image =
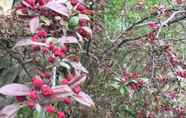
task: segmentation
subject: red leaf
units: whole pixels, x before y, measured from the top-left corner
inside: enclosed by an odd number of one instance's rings
[[[80,103],[89,107],[95,107],[95,105],[91,98],[90,97],[90,96],[83,92],[81,92],[77,95],[72,97],[77,101],[80,102]]]
[[[67,17],[69,17],[69,15],[67,7],[64,5],[54,1],[50,1],[52,2],[48,2],[46,6],[48,8],[54,11]]]
[[[4,86],[0,88],[0,94],[6,95],[9,96],[24,96],[29,94],[30,90],[28,86],[22,84],[18,84],[14,83],[13,84],[9,84]]]
[[[18,111],[22,106],[21,106],[17,104],[10,104],[12,105],[8,105],[3,108],[0,112],[0,118],[16,118],[16,114]]]
[[[40,25],[39,21],[39,17],[35,17],[31,19],[29,23],[30,29],[30,30],[32,33],[36,33],[36,32]]]

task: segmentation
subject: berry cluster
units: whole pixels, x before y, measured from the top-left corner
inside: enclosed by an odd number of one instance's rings
[[[38,53],[43,55],[44,59],[47,59],[47,65],[54,67],[59,63],[65,60],[69,63],[76,63],[80,65],[80,57],[78,56],[80,52],[80,43],[89,40],[92,36],[92,32],[90,28],[90,23],[89,15],[93,15],[93,11],[88,8],[82,1],[76,0],[66,0],[68,1],[59,0],[55,1],[51,0],[23,0],[20,5],[17,6],[16,11],[20,17],[24,17],[31,18],[30,23],[30,29],[33,34],[31,38],[32,46],[32,53],[35,53],[36,57]],[[58,111],[50,102],[51,102],[53,98],[63,100],[64,104],[68,105],[72,105],[72,97],[77,96],[82,92],[80,85],[86,78],[86,73],[81,71],[81,66],[80,70],[76,71],[77,67],[72,67],[72,69],[67,71],[63,72],[63,79],[58,80],[53,74],[57,74],[57,71],[53,72],[53,69],[46,69],[46,72],[40,72],[32,78],[32,87],[27,96],[16,96],[17,101],[23,103],[25,100],[29,108],[35,109],[37,104],[41,105],[45,111],[51,114],[57,113],[58,118],[64,118],[66,113]],[[90,102],[90,100],[86,95],[84,99],[89,99],[84,101],[80,99],[82,96],[77,98],[81,103],[86,104],[85,102]],[[72,92],[67,96],[60,94],[58,93],[64,93],[68,91]],[[74,58],[69,55],[72,53],[78,54]],[[56,81],[57,85],[53,86],[51,81]],[[50,103],[44,103],[49,99]],[[41,19],[45,17],[45,20]],[[75,46],[75,51],[73,50]],[[80,95],[85,95],[84,93]],[[74,70],[73,72],[70,70]]]
[[[182,67],[181,65],[184,65],[177,57],[175,53],[173,51],[169,45],[168,45],[166,46],[165,46],[164,50],[167,57],[169,61],[174,68],[176,72],[176,74],[177,76],[182,78],[186,78],[186,72]]]
[[[137,91],[142,87],[143,87],[144,83],[143,80],[139,79],[141,77],[140,73],[134,72],[126,72],[124,75],[123,80],[122,78],[122,83],[127,84],[132,90]]]

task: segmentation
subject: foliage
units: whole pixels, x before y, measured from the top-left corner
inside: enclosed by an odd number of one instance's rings
[[[186,49],[185,42],[185,25],[186,13],[185,8],[186,4],[186,0],[90,0],[85,0],[86,5],[90,6],[84,11],[80,10],[85,8],[71,5],[66,2],[57,0],[63,4],[54,3],[46,4],[46,9],[42,11],[42,7],[42,3],[37,3],[41,8],[39,11],[33,8],[33,3],[28,4],[22,3],[27,6],[26,10],[18,6],[14,15],[22,19],[27,20],[25,27],[29,28],[29,33],[15,44],[10,46],[11,48],[1,45],[7,43],[4,39],[0,46],[3,50],[3,54],[12,52],[9,56],[4,58],[4,63],[0,63],[1,78],[7,78],[13,81],[2,80],[9,84],[1,87],[0,93],[12,96],[29,94],[26,101],[37,99],[43,102],[34,103],[36,110],[29,109],[27,105],[32,107],[32,103],[18,107],[16,103],[4,108],[3,114],[6,109],[15,108],[15,110],[10,110],[13,115],[19,109],[18,117],[22,118],[27,117],[43,117],[52,115],[57,118],[57,112],[64,111],[66,116],[70,118],[129,118],[167,118],[171,118],[175,117],[182,118],[186,115],[186,103],[185,88],[186,72],[185,53]],[[81,90],[87,91],[94,101],[97,109],[91,110],[72,101],[67,95],[86,106],[94,106],[94,104],[88,95]],[[46,81],[47,83],[49,74],[51,78],[56,78],[55,81],[48,82],[48,86],[41,87]],[[22,54],[24,58],[20,60],[15,55],[16,52],[27,52]],[[26,60],[26,57],[32,60],[31,64],[19,63]],[[73,77],[84,74],[73,81],[68,79]],[[69,51],[64,50],[60,51],[57,49],[61,46],[63,49],[67,47]],[[26,71],[22,72],[23,65],[26,65]],[[46,50],[54,46],[57,50]],[[44,98],[37,98],[37,93]],[[21,87],[17,92],[12,91]],[[53,104],[46,104],[51,100]],[[80,84],[85,82],[84,87]],[[65,114],[60,112],[61,117]],[[18,101],[21,97],[16,97]],[[9,73],[14,75],[10,77]],[[45,38],[48,43],[44,42]],[[29,71],[31,74],[29,79]],[[31,85],[31,77],[33,80]],[[52,98],[48,97],[52,94]],[[64,102],[56,102],[61,100]],[[32,90],[30,93],[30,86]],[[82,66],[83,64],[87,69]]]

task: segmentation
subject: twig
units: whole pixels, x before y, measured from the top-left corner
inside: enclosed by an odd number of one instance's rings
[[[156,38],[158,38],[161,31],[163,27],[168,25],[168,24],[177,14],[186,12],[186,10],[182,10],[184,11],[177,11],[172,14],[168,19],[161,23],[160,22],[160,27],[157,32]]]
[[[113,42],[113,43],[112,47],[108,48],[103,51],[102,55],[107,54],[111,54],[109,53],[114,51],[113,50],[120,48],[122,45],[128,42],[139,40],[145,37],[147,37],[148,33],[147,33],[143,35],[138,37],[128,39],[124,39],[119,43],[117,43],[117,40]],[[170,25],[180,21],[186,19],[186,14],[182,15],[181,16],[176,18],[177,19],[171,20],[172,18],[171,19],[166,21],[165,23],[167,24],[162,26],[162,27],[166,27]],[[132,29],[136,26],[135,24],[139,24],[140,23],[144,21],[142,20],[140,20],[139,23],[138,22],[134,24],[132,26],[127,29],[129,29],[128,31]],[[117,38],[118,39],[122,37],[126,32],[122,32]],[[176,14],[179,13],[184,12],[182,11],[178,11],[180,12],[176,12]],[[144,19],[146,19],[145,17]],[[155,32],[154,30],[153,32]]]

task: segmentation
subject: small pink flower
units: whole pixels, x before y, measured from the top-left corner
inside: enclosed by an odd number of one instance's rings
[[[73,104],[72,103],[72,99],[70,98],[66,98],[63,100],[64,104],[69,105]]]

